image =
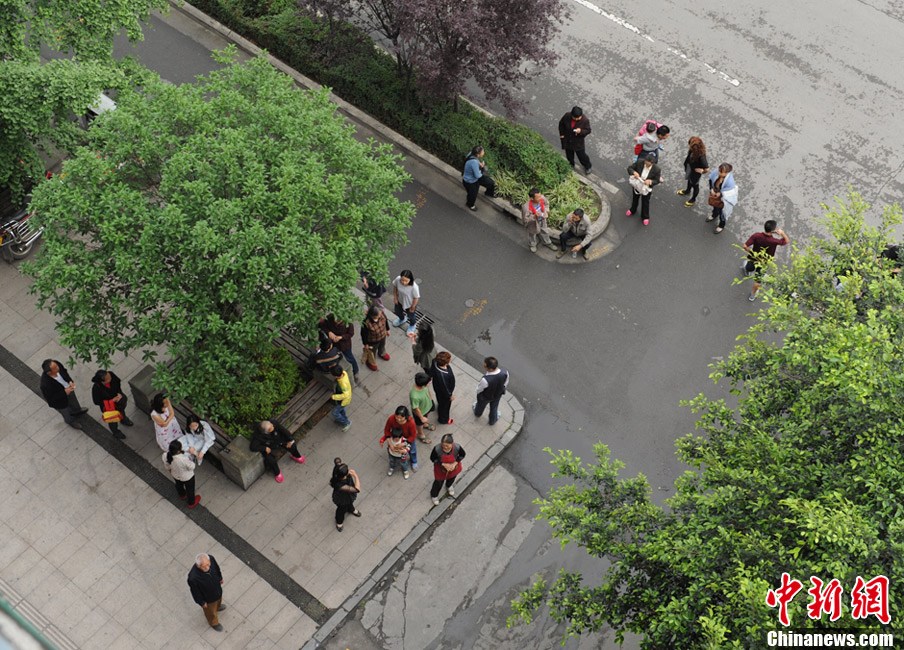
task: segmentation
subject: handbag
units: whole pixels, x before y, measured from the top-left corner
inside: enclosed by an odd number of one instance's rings
[[[712,193],[710,193],[707,198],[707,202],[711,207],[720,208],[724,208],[724,203],[721,198],[717,197]]]
[[[646,185],[644,181],[639,177],[631,176],[629,179],[629,183],[632,187],[635,193],[644,196],[650,193],[652,190],[651,186]]]
[[[104,400],[103,403],[102,418],[105,423],[117,423],[122,421],[122,414],[118,409],[116,403],[112,400]]]
[[[366,365],[376,365],[376,360],[374,352],[372,347],[366,345],[363,352],[363,360]]]

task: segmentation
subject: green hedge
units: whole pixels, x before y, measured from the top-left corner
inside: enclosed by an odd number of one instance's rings
[[[299,368],[289,353],[284,349],[272,346],[258,356],[259,375],[248,389],[228,397],[237,415],[232,420],[217,422],[230,437],[242,436],[250,437],[257,422],[276,416],[294,394],[303,388],[303,383]]]
[[[426,106],[397,73],[393,58],[377,48],[367,34],[348,24],[328,24],[297,14],[293,8],[254,0],[192,0],[193,5],[259,45],[303,74],[332,89],[334,93],[415,142],[457,169],[461,169],[468,151],[477,143],[485,147],[490,172],[514,175],[518,188],[536,186],[548,193],[568,179],[572,172],[564,157],[537,133],[523,126],[504,119],[488,116],[464,103],[455,110],[449,104]],[[585,190],[581,198],[583,207],[588,210],[587,200],[597,201],[594,194]],[[519,203],[525,200],[525,195],[509,196],[502,196]],[[263,6],[276,13],[260,15]]]

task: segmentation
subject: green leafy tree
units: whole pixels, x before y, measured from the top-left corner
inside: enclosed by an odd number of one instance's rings
[[[103,89],[117,87],[125,81],[112,62],[113,39],[123,29],[131,40],[141,40],[141,21],[147,19],[151,10],[166,8],[167,0],[121,0],[114,2],[103,0],[4,0],[0,5],[0,186],[10,186],[19,195],[28,184],[44,174],[42,155],[55,150],[69,151],[81,139],[70,117],[83,114]],[[40,55],[41,47],[68,54],[71,60],[42,62]]]
[[[641,636],[643,648],[724,648],[763,647],[768,630],[781,629],[776,610],[766,606],[766,591],[780,586],[782,571],[805,585],[788,607],[793,629],[880,626],[876,618],[852,619],[850,593],[858,577],[890,576],[891,619],[894,625],[904,598],[904,553],[902,422],[901,407],[904,388],[904,282],[881,255],[893,225],[902,222],[898,206],[885,208],[878,228],[865,225],[868,205],[854,192],[847,201],[826,209],[829,238],[815,240],[782,271],[771,265],[767,280],[767,307],[730,357],[714,366],[713,380],[726,383],[737,405],[699,395],[687,404],[700,415],[697,426],[703,435],[690,435],[677,442],[678,456],[692,468],[676,481],[676,493],[664,508],[652,503],[646,478],[619,478],[623,464],[611,459],[605,444],[595,446],[596,462],[586,464],[567,450],[553,454],[554,475],[568,481],[537,503],[563,546],[573,542],[604,561],[598,577],[562,572],[550,584],[542,577],[516,599],[510,624],[530,617],[545,603],[556,621],[566,623],[568,636],[611,627],[620,641],[627,631]],[[835,622],[808,618],[810,576],[827,581],[837,577],[844,589],[842,618]]]
[[[325,92],[303,92],[261,58],[245,64],[231,64],[191,84],[175,87],[148,74],[139,91],[123,91],[117,110],[100,116],[89,132],[90,143],[65,164],[62,175],[38,187],[33,202],[46,228],[43,251],[29,268],[40,306],[58,316],[61,339],[77,359],[107,363],[115,353],[143,349],[150,359],[158,346],[165,347],[174,366],[157,365],[160,384],[178,398],[187,397],[209,416],[229,418],[236,414],[226,398],[238,391],[254,391],[255,361],[282,327],[310,332],[320,316],[329,311],[348,321],[360,316],[359,302],[351,291],[362,268],[385,276],[387,263],[406,239],[414,207],[394,197],[409,178],[387,146],[358,142]]]

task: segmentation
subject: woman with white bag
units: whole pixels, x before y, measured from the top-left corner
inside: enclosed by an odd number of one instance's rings
[[[662,181],[660,169],[650,158],[641,158],[627,168],[629,183],[634,191],[630,209],[626,212],[626,216],[634,216],[640,202],[642,222],[645,227],[650,223],[649,204],[653,187]]]

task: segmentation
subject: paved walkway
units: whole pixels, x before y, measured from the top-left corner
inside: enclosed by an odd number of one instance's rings
[[[510,394],[502,400],[499,423],[492,427],[468,412],[481,372],[452,358],[458,384],[452,415],[456,422],[429,434],[436,443],[443,432],[451,432],[467,452],[455,499],[447,497],[434,509],[428,493],[432,480],[429,446],[419,446],[421,469],[405,481],[400,473],[386,477],[386,452],[377,445],[386,419],[399,404],[406,404],[416,370],[409,338],[394,328],[387,349],[393,358],[374,372],[361,365],[362,385],[355,387],[349,413],[354,425],[345,433],[327,417],[306,434],[299,445],[308,458],[305,466],[283,461],[287,481],[279,485],[266,475],[245,492],[207,463],[196,473],[203,506],[190,513],[177,501],[169,477],[164,475],[150,420],[130,403],[129,414],[136,423],[122,443],[111,437],[90,400],[90,379],[97,367],[78,363],[70,367],[81,403],[90,408],[86,432],[71,429],[35,394],[41,361],[52,356],[65,362],[70,354],[59,344],[52,317],[36,308],[28,290],[30,281],[14,266],[3,265],[0,292],[0,395],[0,487],[9,497],[0,507],[5,544],[0,553],[0,587],[7,600],[63,648],[178,647],[316,647],[439,518],[520,432],[524,411]],[[215,554],[227,577],[226,598],[232,607],[224,616],[225,636],[208,630],[185,585],[185,575],[200,550]],[[364,488],[357,503],[365,516],[348,519],[343,533],[334,529],[329,475],[336,455],[358,471]],[[143,367],[139,353],[118,356],[111,367],[125,382]],[[426,192],[425,204],[442,201]]]

